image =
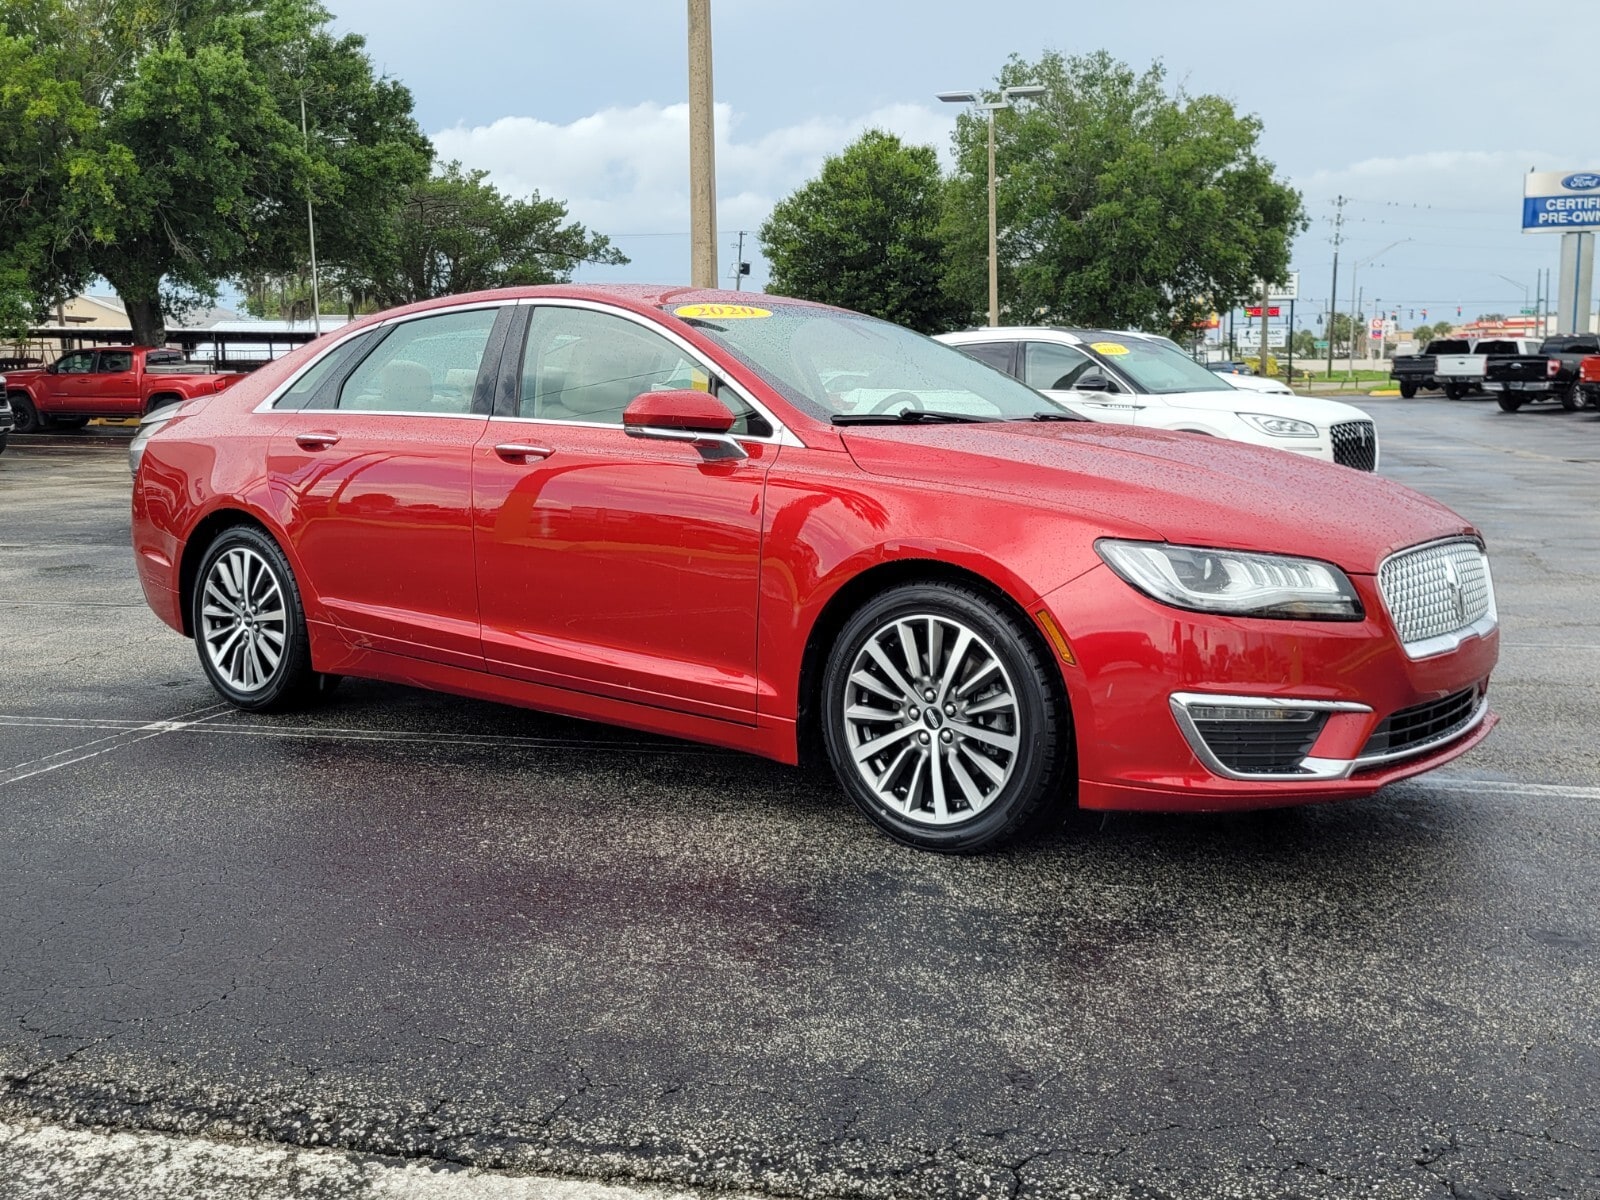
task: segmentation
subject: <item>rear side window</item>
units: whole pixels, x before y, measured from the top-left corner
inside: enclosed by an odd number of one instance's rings
[[[463,415],[471,412],[474,388],[490,335],[500,310],[485,308],[419,318],[396,325],[340,387],[338,407],[343,410],[449,415]]]
[[[955,348],[973,358],[1007,374],[1012,373],[1014,343],[1004,342],[989,342],[985,343],[955,343]]]
[[[133,355],[131,351],[102,351],[99,356],[98,365],[98,373],[121,373],[131,371],[133,364]]]
[[[333,408],[337,397],[336,384],[365,350],[372,344],[374,334],[368,332],[349,339],[324,355],[299,375],[275,402],[274,407],[280,409]]]

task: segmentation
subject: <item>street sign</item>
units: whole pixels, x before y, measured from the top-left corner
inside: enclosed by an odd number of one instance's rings
[[[1526,316],[1532,316],[1536,314],[1537,309],[1530,307],[1524,307],[1519,310],[1521,315]]]
[[[1257,305],[1246,309],[1247,315],[1252,318],[1259,318],[1261,314],[1261,307]],[[1282,316],[1280,306],[1274,305],[1269,308],[1269,316],[1275,318]]]
[[[1284,284],[1271,286],[1268,290],[1268,298],[1269,304],[1287,303],[1298,299],[1299,272],[1291,272]],[[1251,295],[1259,297],[1263,289],[1262,283],[1258,280]]]
[[[1522,221],[1522,232],[1570,232],[1600,226],[1600,171],[1556,172],[1530,172],[1525,177],[1525,194]]]

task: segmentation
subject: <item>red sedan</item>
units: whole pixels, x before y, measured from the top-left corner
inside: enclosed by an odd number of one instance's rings
[[[1495,721],[1485,698],[1499,638],[1488,563],[1477,531],[1443,505],[1378,477],[1241,443],[1081,422],[1037,393],[953,349],[867,316],[775,297],[643,287],[551,286],[454,297],[380,314],[314,343],[227,391],[154,414],[136,439],[133,538],[141,584],[156,613],[196,642],[202,667],[221,696],[247,710],[301,704],[344,675],[390,680],[715,743],[793,763],[817,749],[864,812],[895,838],[930,849],[970,852],[1015,834],[1069,798],[1086,808],[1205,811],[1356,797],[1454,758],[1484,738]]]

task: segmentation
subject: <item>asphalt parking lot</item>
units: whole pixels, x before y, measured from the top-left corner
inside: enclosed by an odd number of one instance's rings
[[[701,747],[390,686],[349,681],[326,708],[289,717],[242,716],[218,704],[187,644],[143,606],[127,548],[127,466],[119,444],[60,437],[0,454],[0,1118],[201,1134],[580,1178],[836,1197],[1592,1197],[1600,1194],[1600,638],[1600,414],[1542,406],[1502,415],[1492,401],[1357,399],[1379,420],[1385,471],[1475,519],[1490,538],[1505,645],[1491,694],[1504,722],[1486,744],[1444,771],[1357,803],[1220,818],[1074,815],[1037,843],[980,859],[945,859],[897,847],[875,833],[825,777]]]

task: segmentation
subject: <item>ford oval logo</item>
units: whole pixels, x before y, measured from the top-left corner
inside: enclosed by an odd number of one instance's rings
[[[1600,174],[1592,173],[1577,173],[1566,176],[1562,181],[1562,187],[1568,190],[1585,191],[1600,189]]]

